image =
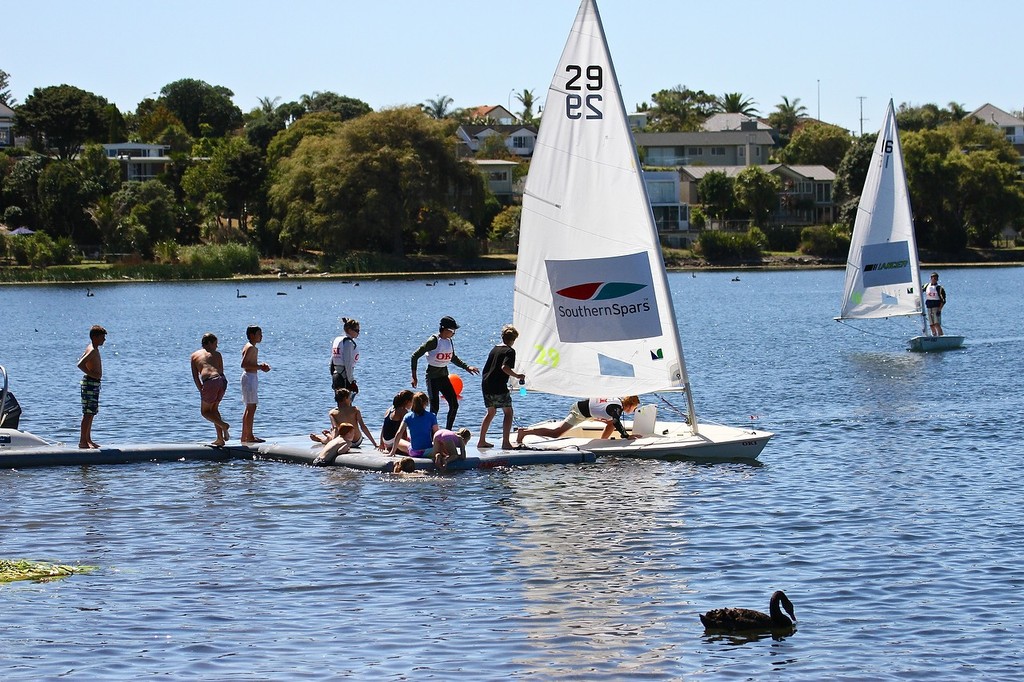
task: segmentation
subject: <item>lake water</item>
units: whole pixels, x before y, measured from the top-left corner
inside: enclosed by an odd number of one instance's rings
[[[0,556],[96,565],[98,571],[55,582],[0,584],[4,622],[0,674],[6,679],[131,679],[154,676],[214,679],[701,679],[902,680],[1019,679],[1024,646],[1021,410],[1019,380],[1024,339],[1020,268],[956,268],[940,273],[949,294],[945,330],[967,335],[967,348],[942,354],[912,354],[903,349],[915,325],[902,320],[836,324],[843,275],[839,270],[768,272],[679,273],[669,276],[700,418],[775,431],[758,465],[614,461],[410,478],[267,462],[141,464],[0,471]],[[327,363],[341,314],[361,319],[358,403],[374,431],[392,395],[409,382],[409,355],[448,313],[460,322],[455,348],[461,357],[480,366],[511,313],[511,276],[487,276],[425,284],[425,280],[137,284],[66,286],[1,286],[0,357],[24,410],[23,429],[74,444],[80,416],[75,364],[94,322],[107,326],[102,404],[93,432],[98,443],[205,441],[214,433],[201,417],[187,362],[205,330],[218,334],[232,383],[222,409],[237,438],[241,412],[237,365],[246,324],[262,324],[261,358],[274,368],[262,378],[256,435],[298,434],[323,427],[331,404]],[[705,635],[697,614],[714,607],[743,606],[764,610],[772,590],[784,589],[794,602],[800,628],[787,639],[739,642]],[[565,414],[571,399],[532,394],[515,400],[519,423]],[[483,412],[476,382],[468,381],[458,422],[476,431]]]

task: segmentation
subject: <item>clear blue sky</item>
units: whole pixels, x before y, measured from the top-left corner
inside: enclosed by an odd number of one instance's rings
[[[331,91],[363,100],[373,108],[422,102],[442,94],[453,98],[455,107],[516,103],[509,93],[529,88],[542,101],[578,6],[578,0],[518,0],[498,3],[475,0],[296,0],[270,3],[265,0],[81,1],[37,0],[5,4],[3,15],[7,28],[0,46],[0,68],[10,74],[12,95],[21,103],[34,88],[67,83],[103,96],[127,112],[170,82],[190,77],[230,88],[243,112],[256,107],[260,96],[293,100],[313,91]],[[771,112],[782,97],[799,98],[809,114],[859,133],[862,95],[865,133],[878,129],[888,99],[915,104],[957,102],[972,110],[988,102],[1008,111],[1024,108],[1019,45],[1021,6],[1017,0],[995,0],[970,6],[955,0],[790,0],[772,3],[752,0],[598,0],[627,110],[661,89],[682,85],[716,94],[739,92],[755,101],[762,116]]]

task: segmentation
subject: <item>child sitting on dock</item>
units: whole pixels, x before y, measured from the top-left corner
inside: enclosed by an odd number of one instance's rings
[[[331,464],[338,455],[348,452],[352,446],[351,438],[358,435],[354,426],[350,423],[341,423],[333,430],[338,434],[325,442],[320,452],[312,462],[312,466],[325,466]]]
[[[312,441],[324,443],[337,435],[337,428],[339,424],[345,423],[358,426],[377,449],[378,445],[364,422],[359,409],[351,404],[351,392],[347,389],[338,389],[335,393],[336,402],[337,406],[329,411],[329,416],[332,426],[332,431],[325,430],[320,434],[309,434]],[[352,446],[357,447],[362,443],[362,437],[357,429],[352,438]]]
[[[429,403],[427,395],[422,392],[416,392],[413,397],[410,411],[404,417],[388,454],[394,455],[404,436],[408,435],[409,449],[408,454],[412,457],[429,458],[433,449],[433,435],[439,428],[437,419],[435,414],[427,410]]]
[[[440,471],[444,471],[451,462],[462,460],[466,459],[466,445],[472,436],[468,428],[461,428],[456,432],[445,429],[438,429],[433,436],[433,458],[436,468]]]
[[[399,431],[405,416],[411,408],[414,394],[411,390],[405,389],[396,394],[393,400],[393,404],[385,414],[379,437],[378,449],[384,452],[389,452],[395,444],[395,438]],[[398,441],[396,450],[408,455],[409,447],[409,440],[402,439]]]

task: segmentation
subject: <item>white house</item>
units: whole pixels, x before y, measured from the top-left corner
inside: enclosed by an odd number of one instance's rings
[[[160,175],[173,160],[168,156],[170,145],[148,144],[132,142],[103,144],[107,157],[119,162],[122,173],[122,179],[126,181],[144,181],[153,179]]]
[[[460,125],[456,132],[461,144],[468,148],[472,153],[476,153],[480,148],[480,143],[489,136],[500,135],[505,138],[505,146],[513,154],[523,157],[531,157],[534,150],[537,137],[537,129],[533,126],[519,124],[515,125],[495,125]]]
[[[14,145],[14,125],[15,113],[12,108],[1,102],[0,103],[0,147],[9,147]]]
[[[513,177],[513,169],[519,164],[515,161],[490,159],[472,160],[484,177],[492,193],[501,201],[506,204],[511,203],[514,194]]]
[[[994,126],[1002,130],[1008,140],[1022,157],[1022,164],[1024,164],[1024,120],[1006,112],[991,104],[987,103],[968,115],[983,123]]]

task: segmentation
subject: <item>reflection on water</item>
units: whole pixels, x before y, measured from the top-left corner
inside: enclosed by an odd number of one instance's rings
[[[617,467],[597,472],[583,469],[545,470],[544,475],[515,477],[513,522],[502,533],[516,549],[514,576],[522,583],[528,608],[521,625],[528,637],[540,646],[532,652],[537,658],[520,658],[521,665],[545,669],[554,675],[570,675],[582,669],[628,674],[631,669],[655,670],[667,664],[663,650],[643,646],[664,636],[664,624],[656,612],[678,604],[685,584],[660,580],[656,577],[674,569],[670,557],[684,552],[686,542],[673,480],[659,473],[660,467],[621,461]],[[652,547],[665,532],[672,535],[671,547]],[[622,661],[630,661],[629,666],[619,667]],[[672,509],[671,519],[662,514]]]

